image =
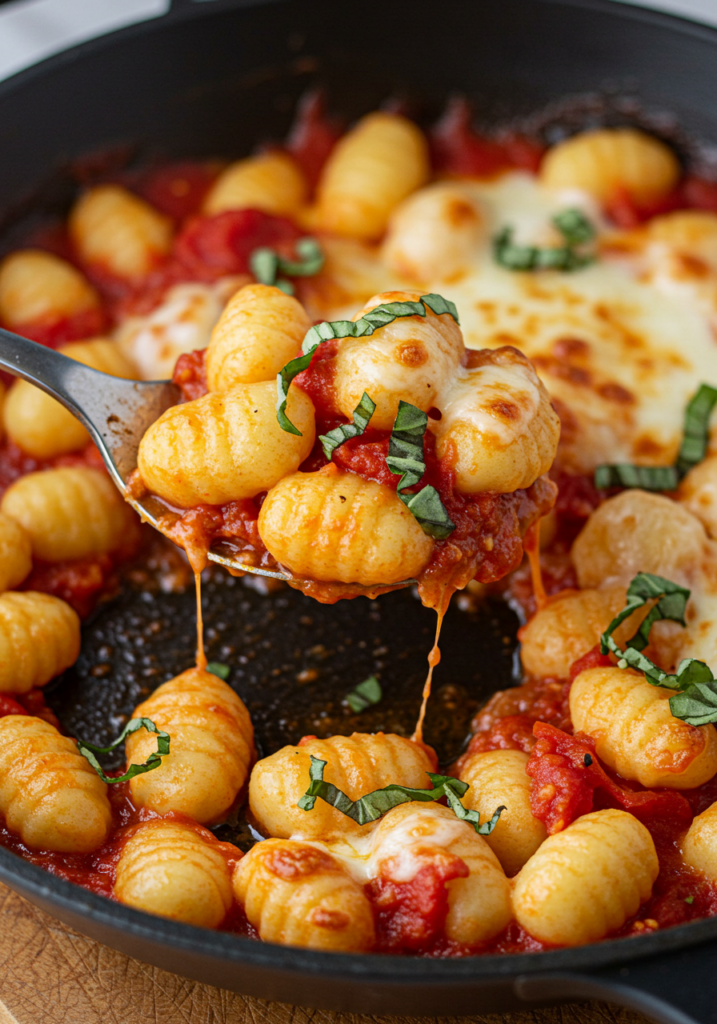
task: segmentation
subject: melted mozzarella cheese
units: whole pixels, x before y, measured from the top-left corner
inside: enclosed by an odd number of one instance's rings
[[[529,365],[503,365],[489,364],[469,370],[459,370],[455,380],[440,404],[441,413],[440,434],[446,433],[458,422],[469,423],[482,435],[495,437],[501,445],[509,445],[521,434],[536,415],[540,402],[539,384]],[[512,413],[510,417],[501,416],[500,401],[509,402]]]
[[[171,377],[179,356],[207,346],[213,329],[227,301],[245,279],[232,277],[223,279],[213,285],[192,282],[177,285],[169,289],[162,303],[148,315],[127,318],[115,332],[116,340],[137,365],[143,380],[165,379]]]

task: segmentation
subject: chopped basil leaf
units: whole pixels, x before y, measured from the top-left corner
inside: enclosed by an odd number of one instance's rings
[[[652,574],[640,573],[632,581],[628,588],[626,606],[610,624],[601,637],[601,652],[606,655],[610,651],[619,658],[618,667],[623,668],[631,667],[642,672],[650,684],[671,690],[682,691],[670,697],[669,702],[673,716],[694,726],[717,722],[717,681],[708,665],[696,659],[688,658],[681,661],[675,674],[667,674],[641,652],[648,644],[651,627],[655,622],[665,620],[674,621],[685,627],[685,608],[691,592],[673,582]],[[625,650],[621,649],[611,635],[617,627],[637,609],[645,605],[647,601],[656,599],[656,603],[641,624],[634,636],[628,641]]]
[[[518,245],[513,240],[514,230],[508,225],[494,238],[493,245],[494,259],[502,266],[513,271],[532,271],[550,269],[568,272],[583,268],[596,260],[595,254],[590,251],[580,251],[578,247],[594,240],[596,233],[595,228],[578,209],[567,209],[557,214],[553,219],[553,224],[562,235],[566,245],[559,247],[543,247],[532,245]]]
[[[490,835],[498,822],[504,806],[499,807],[488,822],[480,824],[480,813],[464,808],[460,799],[469,788],[469,784],[455,778],[427,772],[433,785],[433,789],[414,789],[398,785],[391,785],[368,794],[354,801],[332,784],[323,780],[323,773],[327,762],[310,755],[310,786],[298,802],[298,807],[305,811],[311,811],[315,805],[316,799],[320,798],[362,826],[378,819],[394,807],[411,801],[434,802],[444,797],[458,818],[471,824],[479,835]]]
[[[694,900],[694,896],[689,896],[684,899],[684,902],[690,905],[693,904]]]
[[[224,681],[228,679],[231,669],[229,665],[217,662],[209,662],[206,667],[206,671],[218,677]]]
[[[703,383],[689,401],[685,411],[682,443],[674,466],[636,466],[628,464],[606,464],[597,467],[594,474],[594,484],[597,489],[606,490],[614,487],[637,488],[649,491],[675,491],[682,478],[689,470],[704,460],[708,448],[710,418],[717,400],[717,389]]]
[[[428,484],[416,493],[406,493],[405,489],[416,485],[425,474],[424,437],[428,421],[427,414],[409,403],[400,401],[390,440],[386,462],[392,473],[401,476],[397,492],[400,499],[414,516],[424,531],[436,539],[446,539],[455,528],[435,488]]]
[[[375,404],[365,391],[360,402],[353,411],[353,423],[341,425],[318,438],[321,442],[325,457],[330,461],[335,450],[346,441],[353,437],[359,436],[364,433],[376,408]]]
[[[360,713],[370,706],[378,704],[382,700],[383,694],[381,686],[377,678],[372,675],[357,685],[346,697],[347,702],[351,710],[355,713]]]
[[[299,240],[294,247],[300,259],[292,260],[285,258],[269,247],[262,247],[253,251],[250,257],[250,269],[258,282],[266,285],[275,286],[290,295],[294,292],[292,283],[279,276],[283,274],[289,276],[312,276],[320,272],[324,264],[324,254],[317,239],[306,237]]]
[[[148,718],[137,718],[129,721],[118,738],[105,748],[98,747],[81,740],[76,741],[79,752],[89,763],[103,781],[108,784],[124,782],[154,769],[160,766],[162,757],[170,753],[170,735],[161,730]],[[105,775],[95,755],[109,753],[126,740],[127,736],[139,730],[144,727],[148,732],[157,734],[157,751],[150,754],[146,762],[141,764],[131,764],[124,775],[117,777],[109,777]]]
[[[294,378],[310,365],[314,351],[324,341],[349,337],[355,338],[368,336],[398,318],[416,315],[426,317],[429,308],[435,315],[450,314],[458,324],[459,320],[455,304],[439,295],[430,293],[423,296],[416,302],[395,302],[383,304],[373,308],[356,321],[326,321],[312,327],[307,333],[302,344],[302,354],[284,366],[277,376],[277,420],[284,431],[301,436],[301,432],[291,423],[286,414],[286,405],[289,387]]]

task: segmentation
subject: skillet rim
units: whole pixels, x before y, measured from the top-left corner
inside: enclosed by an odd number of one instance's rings
[[[161,946],[231,964],[331,978],[430,987],[452,982],[497,981],[520,976],[602,968],[636,961],[674,950],[688,948],[717,939],[717,915],[645,935],[606,940],[576,947],[537,952],[506,954],[480,954],[463,958],[429,958],[403,955],[332,953],[279,945],[172,921],[163,933],[160,926],[165,920],[115,902],[58,877],[0,846],[0,881],[29,900],[43,906],[48,903],[110,931],[116,931]],[[293,0],[211,0],[211,5],[193,0],[170,0],[169,11],[80,43],[21,70],[0,82],[0,97],[87,56],[139,35],[155,32],[174,22]],[[684,16],[616,0],[532,0],[546,6],[593,10],[618,19],[653,25],[707,42],[717,50],[717,28]],[[314,0],[301,0],[310,6]]]

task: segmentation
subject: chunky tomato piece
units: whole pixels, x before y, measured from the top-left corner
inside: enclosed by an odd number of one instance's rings
[[[139,184],[138,191],[151,205],[177,222],[181,221],[198,211],[204,198],[216,176],[216,168],[207,163],[188,162],[174,163],[148,171]]]
[[[231,274],[245,274],[250,272],[249,259],[255,249],[266,246],[286,251],[287,255],[293,255],[293,242],[300,237],[300,230],[288,219],[276,217],[255,209],[226,211],[211,217],[200,216],[191,219],[175,240],[174,253],[179,262],[193,274],[205,280]]]
[[[179,357],[175,366],[172,378],[173,383],[179,387],[185,400],[190,401],[204,396],[208,390],[206,372],[206,350],[202,349],[183,354]]]
[[[312,188],[316,186],[325,163],[342,132],[338,121],[327,116],[325,98],[321,90],[311,92],[304,97],[299,105],[296,118],[288,139],[286,147],[301,166]]]

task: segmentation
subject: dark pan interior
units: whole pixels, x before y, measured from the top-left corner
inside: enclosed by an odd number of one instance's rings
[[[701,155],[686,139],[717,140],[717,33],[686,22],[601,0],[502,0],[498,4],[469,0],[372,0],[340,4],[326,0],[215,0],[198,4],[185,0],[169,16],[76,48],[0,85],[0,209],[5,210],[5,244],[26,224],[30,209],[54,213],[69,203],[77,182],[71,163],[83,154],[116,148],[117,158],[240,156],[261,139],[284,136],[298,96],[311,84],[325,86],[333,110],[351,119],[390,96],[402,97],[420,118],[435,117],[450,93],[465,93],[486,123],[533,116],[549,139],[569,126],[637,120],[676,140],[685,155]],[[0,850],[0,877],[53,913],[100,940],[151,962],[215,984],[266,997],[356,1011],[437,1014],[500,1010],[528,1001],[606,993],[674,1022],[689,1019],[637,992],[640,987],[677,999],[684,989],[696,1016],[700,975],[713,951],[717,920],[706,921],[646,937],[539,955],[432,962],[400,958],[333,956],[268,946],[180,925],[167,929],[149,917],[85,893]],[[249,704],[265,751],[307,732],[349,731],[355,727],[411,729],[433,620],[408,592],[324,608],[287,591],[265,596],[236,581],[216,576],[205,589],[210,657],[232,665],[231,681]],[[51,702],[70,729],[98,742],[109,737],[140,696],[192,662],[193,596],[152,589],[146,598],[130,585],[88,624],[81,662],[50,691]],[[493,606],[470,612],[453,609],[447,624],[428,731],[447,761],[457,752],[476,704],[511,679],[515,621],[509,609]],[[344,693],[373,670],[381,671],[387,702],[357,720],[343,704]],[[678,987],[671,970],[683,970]]]

